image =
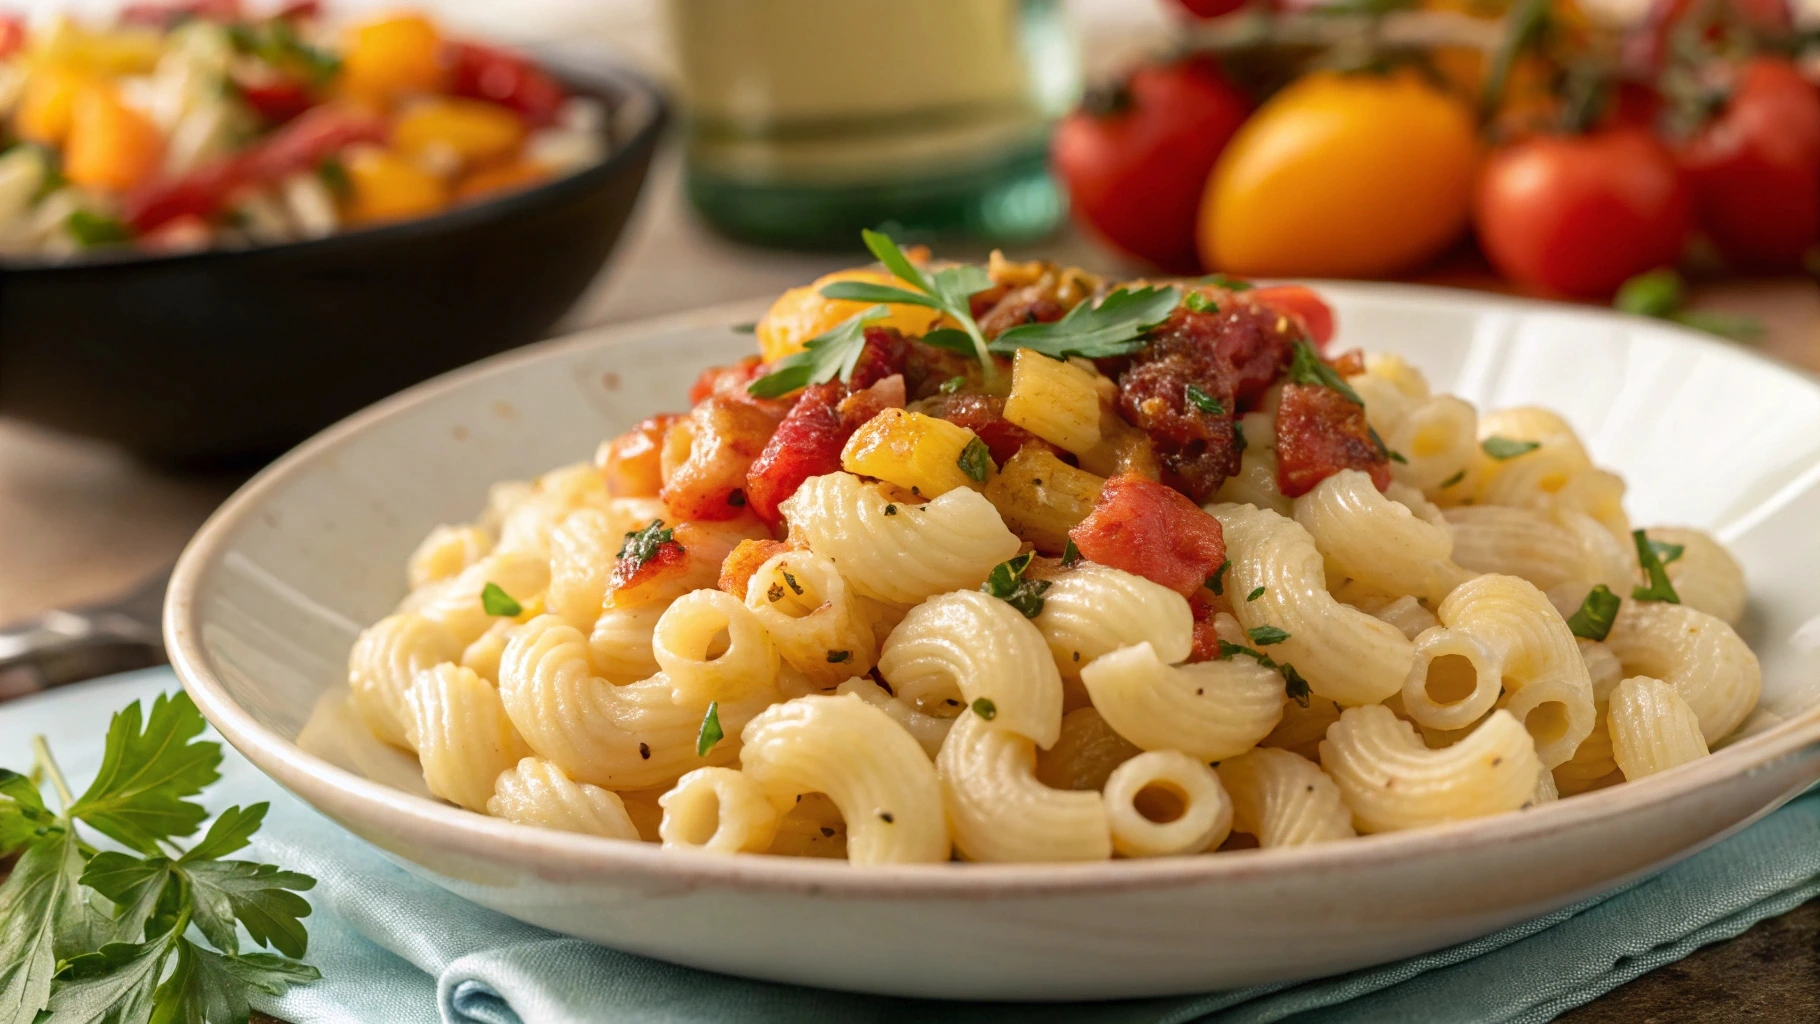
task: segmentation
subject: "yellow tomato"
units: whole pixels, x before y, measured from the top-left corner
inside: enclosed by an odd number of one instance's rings
[[[766,361],[773,361],[802,350],[804,343],[873,305],[867,302],[826,299],[820,293],[820,289],[836,281],[852,281],[904,287],[904,283],[887,272],[864,269],[851,269],[828,274],[809,285],[788,290],[777,299],[757,326],[756,332],[761,354]],[[877,322],[876,326],[893,327],[907,334],[922,335],[943,320],[942,315],[926,307],[911,305],[890,305],[890,315]]]
[[[350,190],[346,212],[350,221],[357,224],[372,224],[406,219],[438,212],[450,203],[449,189],[443,180],[412,162],[391,152],[375,147],[361,147],[351,152],[345,161]]]
[[[342,73],[342,84],[353,97],[375,103],[383,103],[400,95],[437,92],[441,85],[444,71],[440,58],[440,37],[435,25],[423,16],[412,13],[393,13],[352,25],[345,34]]]
[[[488,162],[508,156],[517,149],[524,137],[524,124],[518,116],[500,105],[475,100],[438,98],[413,105],[399,116],[393,128],[392,142],[404,154],[418,157],[439,149],[456,157],[465,165]]]
[[[113,89],[96,84],[80,90],[74,98],[63,160],[63,171],[70,181],[89,188],[125,191],[154,175],[164,155],[164,138],[157,126],[147,115],[123,103]]]
[[[1216,165],[1203,196],[1197,232],[1198,249],[1205,268],[1247,275],[1365,277],[1388,275],[1411,267],[1449,247],[1466,229],[1478,152],[1472,113],[1464,103],[1433,88],[1414,73],[1375,75],[1320,72],[1304,77],[1273,97],[1236,134]]]

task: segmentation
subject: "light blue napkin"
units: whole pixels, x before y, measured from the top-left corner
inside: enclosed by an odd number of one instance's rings
[[[1820,896],[1820,790],[1812,791],[1742,833],[1650,879],[1491,936],[1422,957],[1329,979],[1188,997],[1067,1006],[939,1003],[863,996],[743,980],[628,955],[531,927],[473,905],[409,874],[272,783],[228,747],[221,782],[204,794],[211,808],[269,800],[273,807],[248,856],[314,875],[308,959],[324,977],[259,1007],[296,1024],[578,1024],[601,1021],[648,1024],[923,1021],[1136,1024],[1385,1021],[1461,1024],[1545,1021],[1652,969]],[[26,768],[31,734],[44,733],[78,788],[97,770],[106,720],[118,707],[177,687],[168,670],[153,670],[77,686],[0,707],[0,767]]]

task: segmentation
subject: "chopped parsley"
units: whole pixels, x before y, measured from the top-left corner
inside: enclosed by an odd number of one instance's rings
[[[1463,468],[1445,480],[1440,485],[1440,489],[1445,489],[1450,488],[1458,484],[1465,478],[1466,470]]]
[[[1254,658],[1261,665],[1266,668],[1274,669],[1278,667],[1276,662],[1256,649],[1227,641],[1223,640],[1218,640],[1219,660],[1227,660],[1238,655],[1242,655]]]
[[[709,704],[699,730],[696,747],[697,757],[704,757],[725,736],[718,714],[718,701]]]
[[[1201,283],[1211,284],[1232,292],[1241,292],[1250,290],[1255,286],[1248,281],[1218,273],[1213,273],[1200,278]]]
[[[825,383],[837,378],[844,382],[851,380],[854,369],[865,348],[865,330],[868,325],[889,315],[889,307],[879,304],[860,311],[829,330],[805,342],[803,350],[781,359],[772,372],[751,382],[747,389],[751,395],[761,398],[777,398],[810,385]]]
[[[1207,578],[1205,585],[1216,595],[1224,595],[1224,577],[1231,564],[1229,557],[1222,562],[1212,575]]]
[[[831,651],[827,651],[827,662],[832,663],[840,663],[848,661],[851,657],[851,651],[845,650]]]
[[[321,182],[336,199],[345,201],[353,196],[353,185],[345,164],[335,157],[329,157],[320,162],[316,169],[317,177]],[[751,330],[756,331],[756,323]]]
[[[1070,537],[1066,542],[1061,557],[1061,562],[1064,567],[1072,567],[1080,561],[1082,556],[1074,540]]]
[[[625,534],[625,543],[617,554],[619,560],[631,562],[631,571],[635,572],[656,555],[659,549],[667,543],[673,543],[673,530],[664,527],[662,519],[655,519],[642,530]]]
[[[1278,627],[1267,625],[1247,630],[1247,634],[1254,643],[1261,647],[1280,643],[1290,638],[1290,634]]]
[[[781,573],[786,583],[797,596],[802,596],[805,592],[793,575],[788,571],[780,568]]]
[[[1632,597],[1637,600],[1658,601],[1677,604],[1682,603],[1666,572],[1663,562],[1643,530],[1635,530],[1632,535],[1641,566],[1650,581],[1647,587],[1640,586],[1633,589]]]
[[[1219,308],[1216,302],[1200,292],[1190,292],[1184,298],[1182,304],[1188,310],[1195,313],[1217,313]]]
[[[1295,700],[1298,705],[1304,708],[1308,707],[1311,693],[1311,688],[1304,678],[1296,670],[1293,665],[1283,663],[1281,667],[1285,680],[1285,693],[1291,699]]]
[[[1567,625],[1575,636],[1595,641],[1604,641],[1610,633],[1622,600],[1604,584],[1598,584],[1591,589],[1577,611],[1567,619]]]
[[[1685,546],[1650,539],[1648,543],[1664,567],[1681,558],[1685,550]]]
[[[1211,415],[1224,415],[1226,410],[1221,401],[1194,384],[1190,383],[1185,387],[1185,397],[1187,402],[1202,412]]]
[[[950,378],[941,384],[939,389],[942,394],[953,394],[957,392],[966,384],[967,378],[963,375],[957,375]]]
[[[131,240],[131,232],[123,222],[116,218],[82,209],[70,211],[65,221],[66,230],[81,247],[88,248],[122,244]]]
[[[1257,601],[1266,591],[1266,586],[1260,585],[1248,594],[1246,600],[1248,603]]]
[[[1485,438],[1481,443],[1481,447],[1488,456],[1499,461],[1506,461],[1540,448],[1540,442],[1519,440],[1496,436]]]
[[[1306,340],[1299,340],[1294,343],[1288,377],[1292,382],[1305,385],[1326,387],[1339,393],[1353,403],[1361,406],[1365,404],[1362,398],[1333,368],[1323,361],[1317,351]]]
[[[1391,461],[1407,465],[1408,461],[1403,455],[1388,448],[1374,427],[1368,426],[1368,435],[1382,456]]]
[[[968,477],[976,482],[984,482],[990,474],[994,466],[989,450],[983,441],[976,436],[967,443],[957,460],[957,465]]]
[[[1026,580],[1021,577],[1034,558],[1034,552],[1028,552],[996,565],[980,589],[991,596],[1004,600],[1027,618],[1034,618],[1041,613],[1044,603],[1042,595],[1052,586],[1048,580]]]
[[[498,617],[512,617],[521,614],[523,610],[521,603],[514,598],[495,582],[487,581],[481,592],[481,603],[486,615]]]
[[[989,721],[994,719],[997,713],[995,703],[988,698],[982,697],[972,701],[971,710],[981,718]]]
[[[1097,303],[1082,301],[1057,322],[1021,324],[1006,330],[990,343],[991,351],[1005,354],[1025,347],[1059,359],[1071,356],[1099,358],[1127,355],[1146,346],[1148,332],[1166,321],[1180,300],[1181,291],[1174,286],[1147,286],[1139,288],[1117,288]]]
[[[775,603],[783,598],[784,592],[783,584],[773,583],[766,591],[767,600],[771,603]]]
[[[1235,420],[1232,425],[1232,431],[1236,449],[1239,453],[1243,453],[1248,447],[1248,442],[1242,424]]]

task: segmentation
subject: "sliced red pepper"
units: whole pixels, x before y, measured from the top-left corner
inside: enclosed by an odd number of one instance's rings
[[[280,75],[256,78],[235,77],[234,85],[240,96],[263,121],[269,124],[282,124],[299,116],[313,105],[314,99],[308,86],[298,80]]]
[[[532,126],[551,124],[567,96],[566,90],[555,78],[527,58],[506,50],[467,42],[452,42],[445,45],[445,58],[450,67],[450,90],[454,95],[493,102],[515,111]]]

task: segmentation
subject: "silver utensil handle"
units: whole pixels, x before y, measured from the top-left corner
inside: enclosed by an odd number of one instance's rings
[[[0,630],[0,702],[50,688],[99,676],[163,663],[165,659],[161,639],[156,629],[131,617],[110,610],[87,613],[58,610]]]

